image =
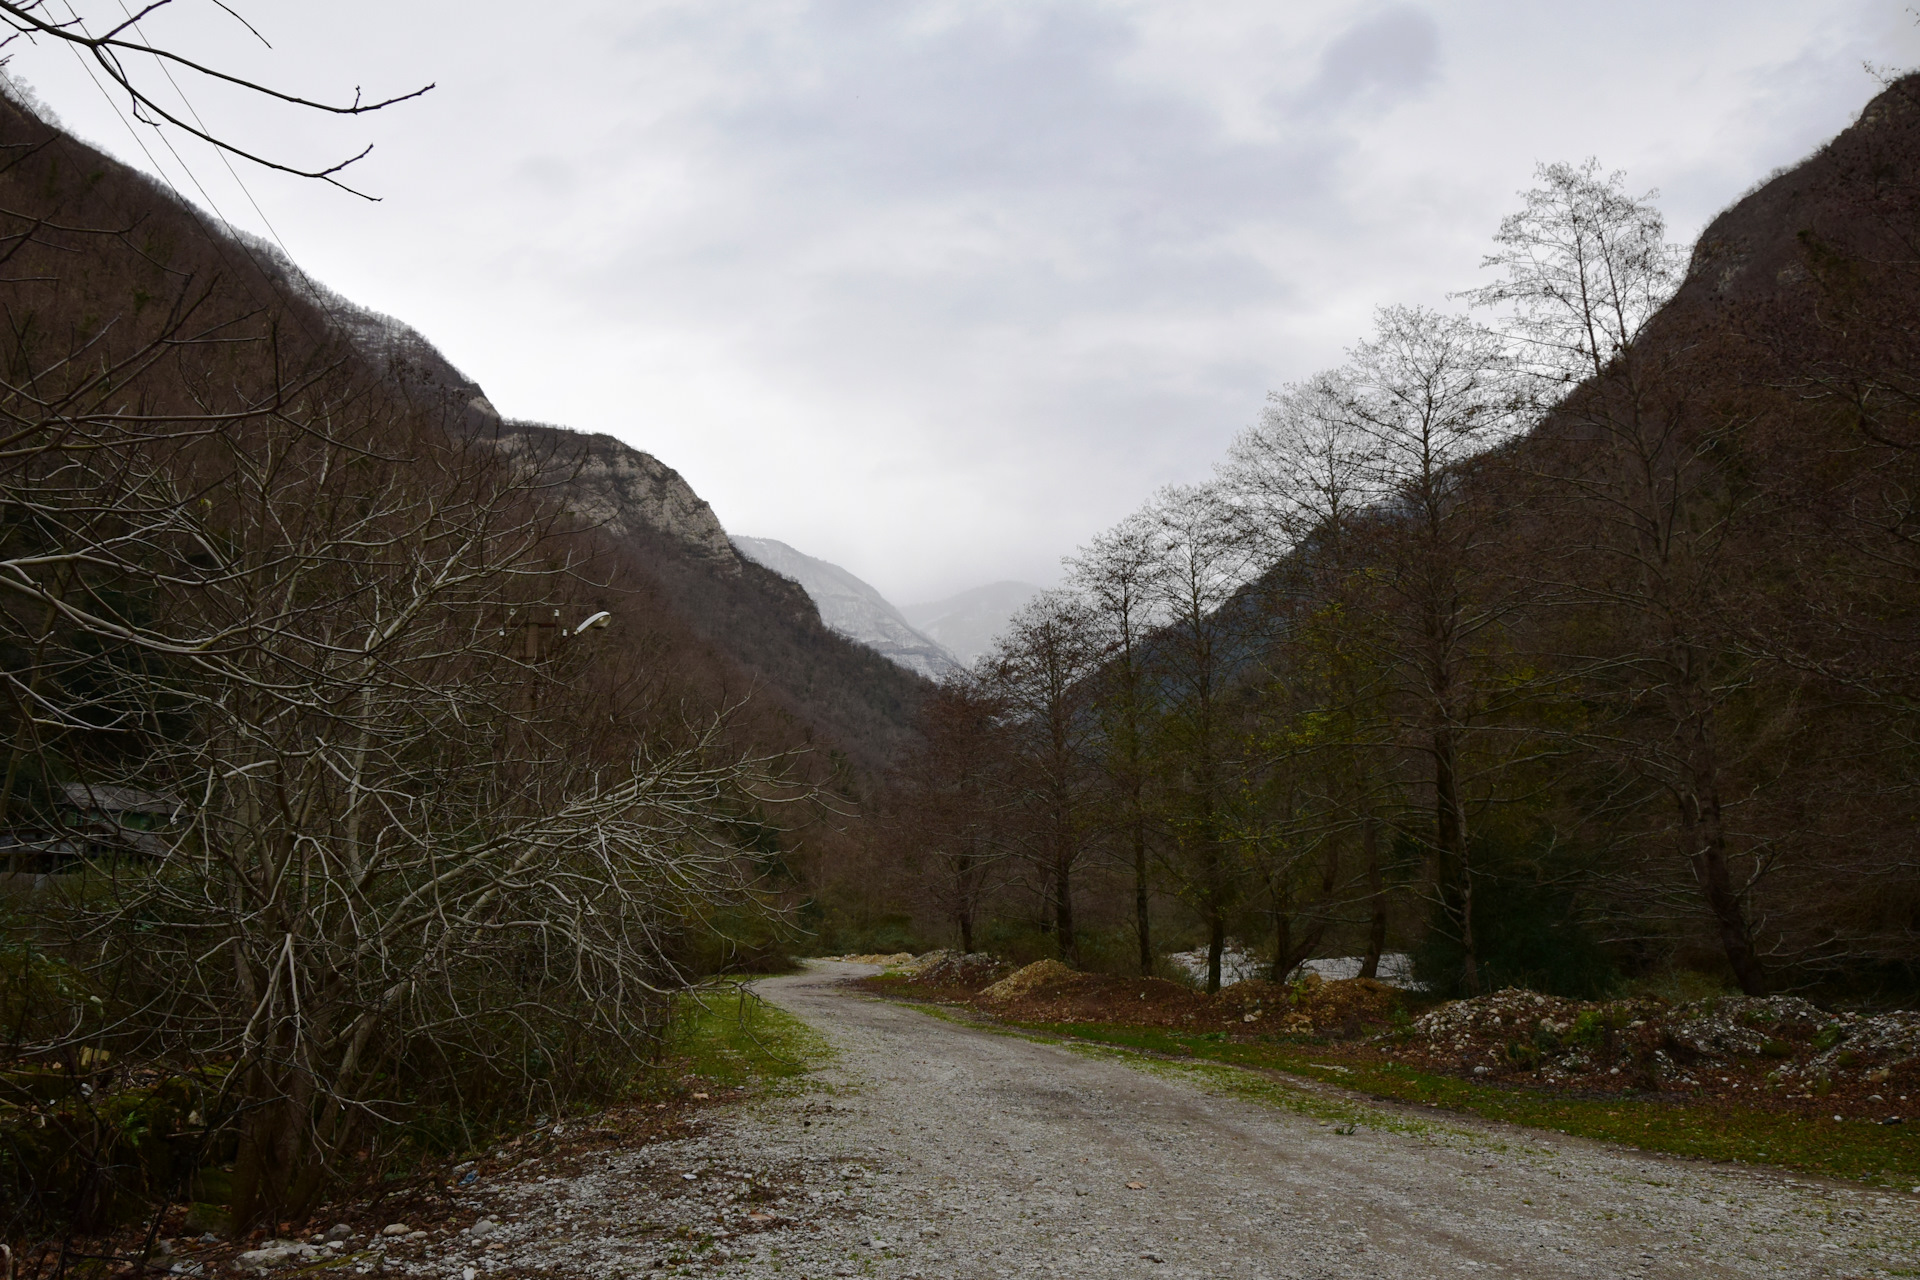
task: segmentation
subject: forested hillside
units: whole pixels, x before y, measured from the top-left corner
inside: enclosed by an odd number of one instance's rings
[[[745,952],[764,959],[804,894],[808,858],[833,847],[870,776],[909,735],[919,681],[824,628],[803,592],[694,528],[705,507],[667,467],[609,439],[501,421],[484,396],[410,329],[350,307],[260,245],[221,232],[182,200],[9,102],[0,102],[0,246],[7,314],[0,388],[0,838],[0,994],[9,1077],[0,1184],[10,1235],[38,1221],[100,1226],[207,1166],[220,1168],[222,1212],[242,1224],[299,1214],[368,1152],[436,1142],[536,1089],[556,1107],[615,1095],[651,1069],[678,989]]]
[[[1482,278],[1461,280],[1458,313],[1385,306],[1344,365],[1278,391],[1208,484],[1168,490],[1078,555],[1068,587],[1029,606],[974,681],[950,683],[927,712],[928,745],[901,775],[897,897],[927,932],[1102,965],[1151,967],[1171,944],[1205,943],[1214,984],[1229,935],[1246,939],[1281,976],[1306,957],[1413,949],[1426,980],[1449,992],[1517,984],[1588,994],[1631,980],[1833,990],[1908,999],[1920,978],[1915,692],[1920,593],[1914,502],[1920,479],[1915,337],[1920,289],[1920,81],[1908,76],[1874,99],[1853,127],[1716,218],[1689,254],[1667,244],[1656,203],[1593,164],[1546,166],[1492,240]]]

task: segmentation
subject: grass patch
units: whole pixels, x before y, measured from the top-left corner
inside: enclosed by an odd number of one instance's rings
[[[1119,1059],[1157,1075],[1196,1081],[1210,1090],[1279,1107],[1332,1125],[1338,1132],[1349,1133],[1361,1126],[1408,1134],[1430,1134],[1435,1126],[1340,1098],[1311,1092],[1271,1076],[1247,1071],[1240,1066],[1197,1059],[1175,1061],[1156,1057],[1142,1057],[1137,1051],[1096,1044],[1075,1043],[1068,1046],[1076,1053],[1110,1059]]]
[[[1885,1126],[1861,1122],[1844,1123],[1695,1100],[1671,1094],[1594,1098],[1569,1097],[1538,1090],[1482,1084],[1397,1064],[1354,1059],[1330,1064],[1331,1050],[1289,1043],[1242,1043],[1151,1028],[1076,1023],[1072,1024],[1020,1024],[1027,1030],[1130,1050],[1237,1067],[1274,1070],[1405,1103],[1476,1115],[1488,1119],[1693,1158],[1772,1165],[1800,1172],[1905,1189],[1920,1184],[1920,1135],[1912,1125]],[[1236,1090],[1318,1116],[1321,1100],[1300,1101],[1297,1091],[1278,1090],[1270,1097],[1251,1086]],[[1378,1125],[1394,1120],[1369,1114],[1340,1117],[1329,1110],[1324,1117]]]
[[[794,1085],[798,1079],[834,1057],[828,1042],[804,1022],[740,987],[715,985],[696,989],[683,995],[677,1010],[671,1050],[685,1063],[685,1072],[723,1088]]]

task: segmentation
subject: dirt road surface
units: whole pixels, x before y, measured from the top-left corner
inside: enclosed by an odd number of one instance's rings
[[[675,1274],[801,1277],[1214,1277],[1328,1280],[1351,1277],[1841,1277],[1920,1274],[1920,1197],[1796,1177],[1772,1170],[1680,1160],[1428,1110],[1352,1101],[1325,1090],[1257,1099],[1237,1094],[1219,1069],[1164,1068],[963,1025],[847,989],[840,981],[870,968],[818,962],[807,973],[762,981],[761,993],[821,1031],[839,1055],[813,1088],[737,1111],[712,1113],[699,1137],[608,1155],[605,1166],[568,1180],[497,1187],[486,1199],[503,1210],[491,1253],[473,1256],[479,1275],[501,1264],[548,1266],[565,1275]],[[463,1275],[458,1245],[424,1259],[421,1274]]]

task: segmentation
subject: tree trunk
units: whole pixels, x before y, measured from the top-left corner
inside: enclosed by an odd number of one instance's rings
[[[1749,996],[1765,995],[1765,976],[1738,893],[1733,889],[1715,773],[1709,764],[1703,769],[1696,757],[1693,786],[1681,799],[1681,835],[1686,853],[1714,921],[1722,947],[1740,989]]]
[[[1057,943],[1061,960],[1077,969],[1080,963],[1075,932],[1072,899],[1071,872],[1071,854],[1064,851],[1056,863],[1056,913]]]
[[[1459,793],[1457,747],[1451,728],[1443,727],[1434,732],[1436,842],[1441,864],[1441,900],[1444,905],[1450,892],[1457,889],[1457,907],[1447,907],[1458,927],[1463,954],[1461,974],[1466,991],[1477,994],[1480,989],[1473,916],[1473,879],[1464,809]]]
[[[1212,994],[1219,992],[1222,985],[1222,963],[1225,941],[1225,919],[1218,911],[1211,911],[1209,917],[1208,974],[1207,993]]]
[[[1154,958],[1150,933],[1148,866],[1144,824],[1136,818],[1133,831],[1133,862],[1134,866],[1136,930],[1139,950],[1140,973],[1144,977],[1153,976]]]
[[[1362,844],[1367,867],[1367,879],[1371,910],[1366,954],[1358,976],[1376,980],[1380,960],[1384,950],[1388,922],[1384,872],[1379,855],[1377,821],[1370,812],[1362,821]]]
[[[232,1215],[236,1229],[303,1217],[321,1183],[322,1166],[310,1140],[312,1104],[311,1084],[297,1071],[278,1088],[267,1072],[256,1067],[255,1096],[264,1094],[243,1122],[234,1169]]]
[[[1720,796],[1718,764],[1709,705],[1698,675],[1702,663],[1696,648],[1683,636],[1670,632],[1666,639],[1673,685],[1667,700],[1673,720],[1686,742],[1681,785],[1675,789],[1679,807],[1681,853],[1687,858],[1713,918],[1724,954],[1743,993],[1752,996],[1764,995],[1765,980],[1739,893],[1734,888],[1728,862]]]
[[[1291,955],[1293,947],[1291,914],[1283,900],[1277,903],[1274,915],[1275,952],[1271,972],[1271,981],[1276,984],[1282,983],[1292,968]]]

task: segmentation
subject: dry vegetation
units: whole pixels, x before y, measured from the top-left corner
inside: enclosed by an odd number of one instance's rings
[[[7,323],[0,335],[0,897],[0,1236],[99,1229],[171,1202],[202,1201],[239,1226],[299,1218],[340,1183],[478,1141],[509,1116],[618,1098],[644,1082],[664,1051],[672,996],[703,968],[776,953],[768,923],[793,902],[786,828],[802,823],[833,764],[805,751],[806,727],[777,705],[742,701],[755,682],[668,610],[644,560],[567,513],[564,457],[506,458],[494,442],[499,420],[435,377],[418,342],[383,341],[294,271],[12,104],[0,104],[0,241]]]

